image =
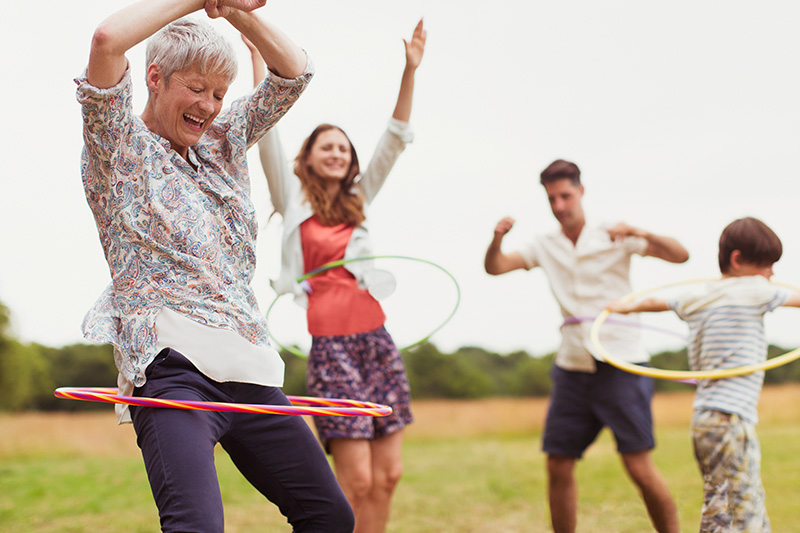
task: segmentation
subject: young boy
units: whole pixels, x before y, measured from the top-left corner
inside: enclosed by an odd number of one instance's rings
[[[690,327],[689,365],[692,370],[715,370],[759,363],[766,359],[767,347],[763,324],[764,314],[780,306],[800,307],[800,294],[770,284],[772,266],[782,256],[782,244],[777,235],[761,221],[754,218],[741,218],[725,227],[719,242],[719,262],[722,278],[670,301],[652,298],[636,302],[613,302],[607,309],[617,313],[675,311]],[[698,382],[691,426],[694,451],[704,480],[704,496],[700,532],[770,532],[770,526],[765,505],[765,496],[760,474],[761,452],[755,429],[757,422],[757,405],[765,373],[760,371],[743,376]]]

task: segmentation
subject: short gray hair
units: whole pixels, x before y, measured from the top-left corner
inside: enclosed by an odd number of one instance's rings
[[[227,77],[229,85],[237,76],[237,63],[234,49],[230,43],[206,22],[190,18],[182,18],[166,26],[153,35],[148,41],[146,51],[146,67],[157,63],[166,82],[174,72],[188,69],[196,65],[202,74],[213,73]]]

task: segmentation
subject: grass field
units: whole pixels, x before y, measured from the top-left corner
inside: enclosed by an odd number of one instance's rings
[[[430,401],[414,403],[417,420],[408,430],[404,452],[405,474],[395,497],[389,531],[395,533],[548,532],[543,454],[538,450],[546,400],[493,399],[477,401]],[[111,410],[105,413],[0,415],[0,532],[157,532],[158,519],[130,425],[117,428]],[[759,429],[763,452],[763,475],[768,497],[768,506],[774,532],[800,532],[797,501],[800,466],[800,385],[766,388],[760,406],[762,420]],[[636,533],[652,530],[634,486],[625,478],[611,437],[605,432],[580,464],[578,471],[580,488],[579,532]],[[659,446],[653,456],[666,478],[680,510],[682,531],[697,531],[702,492],[688,437],[692,393],[659,394],[653,402]],[[226,531],[233,533],[290,531],[282,516],[244,481],[222,451],[216,458],[226,511]]]

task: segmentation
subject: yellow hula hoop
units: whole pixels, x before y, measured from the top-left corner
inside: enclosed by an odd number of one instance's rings
[[[756,364],[724,369],[700,371],[682,370],[669,370],[646,367],[622,361],[611,354],[602,346],[599,336],[600,328],[610,315],[609,310],[603,310],[594,321],[590,333],[590,339],[597,352],[610,364],[620,369],[636,374],[649,377],[663,379],[719,379],[740,376],[763,370],[769,370],[783,365],[800,358],[800,347],[781,355]],[[715,279],[703,278],[665,284],[638,292],[632,293],[622,298],[623,302],[629,302],[637,299],[644,295],[671,287],[701,282],[715,281]],[[771,283],[800,292],[800,288],[781,282],[772,281]]]

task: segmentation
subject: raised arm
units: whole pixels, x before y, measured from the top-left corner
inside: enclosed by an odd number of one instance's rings
[[[666,261],[674,263],[682,263],[688,260],[689,256],[688,252],[675,238],[660,236],[626,224],[621,223],[608,230],[610,236],[613,241],[628,236],[644,237],[648,243],[645,255],[659,258]]]
[[[168,24],[186,15],[202,8],[204,4],[203,0],[143,0],[124,8],[108,17],[96,28],[91,42],[87,78],[92,85],[99,88],[107,88],[116,85],[121,79],[127,67],[127,61],[125,54],[129,49],[143,41]]]
[[[116,85],[121,79],[127,67],[126,52],[155,33],[168,24],[184,16],[199,10],[205,6],[208,10],[205,0],[142,0],[118,11],[107,18],[98,26],[92,38],[87,76],[89,83],[98,88],[107,88]],[[214,9],[220,10],[224,4],[226,10],[240,11],[251,11],[264,5],[267,0],[209,0],[209,4],[214,3]]]
[[[361,177],[358,183],[368,203],[374,199],[383,185],[399,156],[405,148],[413,139],[413,133],[408,123],[410,118],[413,97],[415,72],[421,61],[423,56],[426,37],[426,32],[423,28],[423,22],[421,19],[415,28],[410,42],[404,40],[406,52],[406,65],[404,69],[396,105],[392,115],[388,128],[379,141],[373,156],[366,168],[362,167]]]
[[[423,20],[421,19],[416,26],[410,41],[403,40],[405,46],[406,58],[406,62],[401,81],[397,102],[392,117],[403,122],[408,122],[410,118],[412,106],[414,86],[415,72],[423,57],[427,32],[423,27]]]
[[[526,264],[522,256],[519,252],[503,253],[501,247],[504,236],[510,231],[514,224],[514,219],[510,217],[506,217],[497,224],[494,232],[494,236],[486,252],[484,265],[486,272],[492,275],[498,275],[514,270],[526,268]]]
[[[273,127],[258,141],[258,149],[263,171],[267,180],[271,203],[275,212],[285,215],[291,184],[297,180],[290,172],[290,167],[280,140],[277,128]],[[242,39],[250,51],[253,70],[253,83],[256,87],[266,77],[266,70],[264,61],[259,51],[249,39],[242,34]]]
[[[302,75],[305,71],[307,63],[307,57],[303,50],[298,46],[273,24],[254,13],[233,9],[224,16],[250,43],[258,52],[261,57],[261,62],[260,72],[263,72],[263,63],[265,62],[270,71],[283,78],[292,79]],[[255,63],[259,59],[253,56],[254,72],[254,77],[256,73]],[[263,80],[263,74],[258,81]]]
[[[260,53],[253,43],[242,34],[242,40],[249,50],[251,58],[253,77],[253,87],[257,86],[266,76],[266,69],[264,61]]]

